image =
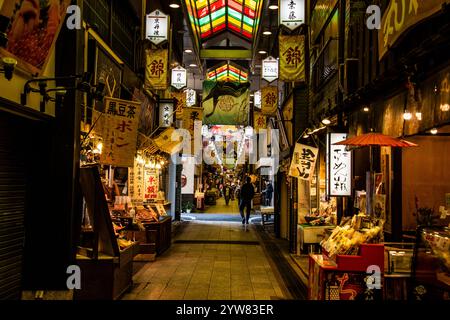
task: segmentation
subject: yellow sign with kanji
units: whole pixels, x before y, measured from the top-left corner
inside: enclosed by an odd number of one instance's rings
[[[176,118],[180,120],[183,119],[183,110],[186,106],[186,93],[184,92],[171,92],[172,99],[173,98],[175,98],[177,102],[175,106],[176,114]]]
[[[146,65],[145,86],[153,89],[160,90],[164,90],[168,88],[168,49],[159,49],[157,50],[147,50],[146,55]]]
[[[265,116],[260,112],[256,112],[255,110],[254,115],[254,129],[256,132],[260,129],[266,129],[266,116]]]
[[[279,79],[283,81],[292,82],[305,81],[305,36],[303,35],[286,36],[280,35],[279,38],[279,62],[280,66]]]
[[[274,86],[266,86],[268,87],[263,87],[261,90],[261,111],[263,115],[271,116],[275,116],[278,106],[278,88]]]
[[[103,120],[103,128],[102,132],[103,142],[103,148],[99,163],[121,167],[133,167],[136,148],[138,130],[140,103],[136,102],[112,98],[105,98],[105,114],[102,116]]]

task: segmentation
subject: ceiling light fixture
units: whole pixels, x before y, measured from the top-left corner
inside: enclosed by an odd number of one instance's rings
[[[179,4],[173,3],[168,6],[174,9],[177,9],[181,6]]]
[[[272,35],[272,32],[270,31],[265,31],[264,30],[263,35]]]
[[[189,67],[197,67],[197,65],[192,63],[192,64],[189,65]]]
[[[436,135],[438,132],[439,131],[435,128],[434,128],[430,130],[430,133],[434,135]]]
[[[364,107],[363,110],[365,112],[369,112],[369,108],[368,107]]]
[[[191,53],[194,52],[190,49],[185,49],[184,52],[187,53]]]
[[[270,4],[269,9],[273,10],[277,10],[278,9],[278,5],[271,5]]]
[[[263,50],[260,50],[258,53],[262,55],[265,54],[267,54],[267,52]]]

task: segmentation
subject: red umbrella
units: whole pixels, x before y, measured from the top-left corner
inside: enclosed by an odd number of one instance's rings
[[[405,148],[410,147],[418,147],[418,145],[414,143],[401,139],[377,133],[372,132],[372,133],[365,134],[358,136],[353,137],[333,144],[336,145],[357,146],[361,147],[366,146],[370,147],[370,181],[372,184],[373,176],[373,162],[372,147],[376,146],[395,147]],[[370,209],[371,214],[373,210],[373,195],[370,195],[371,199],[370,203],[367,208]]]
[[[400,148],[407,147],[417,147],[418,145],[414,143],[401,139],[396,138],[378,133],[369,133],[364,135],[356,136],[333,144],[336,145],[361,146],[379,146],[402,147]]]

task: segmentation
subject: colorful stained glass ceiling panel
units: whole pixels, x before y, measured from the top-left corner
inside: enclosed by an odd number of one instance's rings
[[[236,65],[229,63],[224,63],[212,68],[207,71],[207,76],[208,80],[220,81],[239,82],[248,82],[248,72],[240,68]]]
[[[263,0],[184,0],[189,18],[191,26],[195,34],[196,40],[205,40],[226,29],[241,36],[246,40],[251,41],[258,30]]]

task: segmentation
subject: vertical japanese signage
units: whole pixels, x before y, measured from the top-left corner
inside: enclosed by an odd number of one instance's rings
[[[261,106],[261,90],[259,90],[254,92],[254,106],[255,108],[259,108],[260,110]]]
[[[156,45],[160,44],[168,39],[168,34],[169,16],[164,14],[161,10],[156,10],[146,16],[146,38]]]
[[[278,59],[276,59],[270,56],[262,61],[262,79],[263,79],[269,82],[269,83],[277,79],[278,79],[279,74],[279,70]]]
[[[151,168],[145,168],[144,171],[144,199],[147,200],[156,200],[158,196],[159,186],[159,177],[157,169]]]
[[[134,167],[128,168],[128,185],[129,195],[133,201],[144,201],[144,167],[143,163],[141,163],[135,159],[134,163]]]
[[[168,85],[168,70],[168,49],[162,49],[160,50],[147,50],[146,59],[146,66],[145,85],[154,89],[159,90],[163,90],[167,89]]]
[[[183,110],[186,106],[186,94],[183,92],[171,92],[171,96],[176,99],[176,103],[175,107],[176,117],[178,119],[182,119],[183,117]]]
[[[255,111],[254,114],[254,126],[253,126],[255,131],[258,132],[259,129],[266,129],[267,127],[266,122],[267,124],[266,117],[260,112]]]
[[[100,162],[104,164],[122,167],[133,167],[136,148],[138,128],[139,119],[137,113],[140,107],[140,103],[112,98],[105,98],[106,112],[105,116],[102,136],[104,142]]]
[[[280,35],[279,40],[280,80],[285,81],[305,81],[305,53],[304,49],[305,43],[305,35],[285,36]]]
[[[183,88],[187,85],[187,74],[186,69],[185,69],[180,66],[178,66],[172,69],[171,78],[171,85],[177,89],[179,90]]]
[[[318,149],[313,147],[296,143],[296,144],[292,158],[289,173],[290,176],[309,181],[313,175],[318,152]]]
[[[173,123],[174,105],[173,99],[169,101],[160,101],[159,104],[159,126],[162,127],[166,128],[167,127],[171,127]]]
[[[191,107],[196,105],[196,91],[193,89],[188,89],[185,91],[186,97],[186,105],[187,107]]]
[[[195,168],[195,157],[189,156],[183,156],[182,159],[182,165],[183,167],[181,175],[181,193],[184,194],[194,194],[194,190]]]
[[[268,87],[263,87],[261,91],[261,108],[262,114],[269,116],[275,116],[278,106],[278,88],[274,86],[266,86]]]
[[[351,151],[346,151],[346,146],[342,145],[332,145],[335,143],[347,139],[347,133],[329,133],[327,141],[327,188],[329,196],[351,196],[351,164],[352,162]]]
[[[285,26],[291,30],[295,29],[305,22],[305,0],[280,0],[279,5],[279,24]]]

